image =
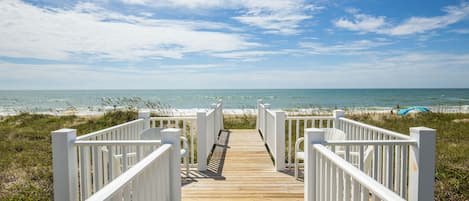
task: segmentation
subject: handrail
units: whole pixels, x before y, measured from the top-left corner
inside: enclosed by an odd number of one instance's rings
[[[384,200],[391,201],[404,201],[404,199],[381,184],[364,173],[331,151],[327,148],[320,144],[314,144],[312,147],[324,156],[331,162],[355,180],[370,191],[372,192],[372,194]]]
[[[111,131],[118,128],[133,124],[142,121],[142,122],[145,120],[141,119],[137,119],[135,120],[121,124],[107,128],[97,131],[84,135],[77,137],[77,140],[84,140],[88,138],[94,137],[105,132]]]
[[[161,140],[116,140],[90,141],[82,140],[80,141],[75,141],[74,145],[84,145],[97,146],[116,145],[153,145],[157,144],[157,145],[161,144]]]
[[[194,116],[170,116],[166,117],[150,117],[150,120],[194,120],[198,119]]]
[[[148,156],[143,159],[131,168],[115,179],[100,190],[88,198],[87,201],[101,201],[113,196],[114,194],[118,193],[121,188],[125,186],[128,182],[132,181],[133,178],[142,173],[142,171],[154,161],[170,150],[172,145],[168,144],[163,144],[160,148],[156,150]]]
[[[340,120],[345,122],[354,124],[359,126],[366,127],[373,130],[378,132],[382,132],[382,133],[390,136],[407,140],[410,140],[411,138],[410,136],[399,133],[385,129],[374,126],[356,121],[344,117],[340,117]]]
[[[417,141],[413,140],[325,140],[325,145],[417,145]]]
[[[325,120],[332,120],[335,118],[332,116],[287,116],[286,120],[306,120],[315,119],[322,120],[320,119]]]

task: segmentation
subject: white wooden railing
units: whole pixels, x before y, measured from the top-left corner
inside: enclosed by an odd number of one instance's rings
[[[334,116],[287,116],[286,123],[288,128],[286,149],[287,153],[287,163],[286,167],[290,168],[294,167],[293,161],[295,160],[295,155],[294,153],[296,140],[304,136],[304,128],[334,128]]]
[[[374,200],[399,201],[404,199],[364,173],[340,157],[332,151],[323,145],[325,137],[325,132],[320,129],[311,128],[305,130],[305,159],[306,163],[305,168],[305,201],[324,200],[324,201],[333,200],[340,200],[367,201],[371,198]]]
[[[265,143],[269,149],[269,151],[274,160],[275,164],[275,168],[278,172],[285,168],[285,125],[286,113],[283,111],[277,111],[271,110],[269,104],[264,104],[260,99],[258,102],[258,114],[256,122],[256,126],[258,130],[262,136]]]
[[[197,115],[197,161],[198,170],[202,171],[207,169],[207,160],[213,148],[217,141],[220,131],[224,129],[223,122],[223,105],[221,99],[216,103],[212,103],[211,109],[206,112],[198,112]]]
[[[84,135],[77,137],[76,141],[77,140],[136,140],[140,139],[139,133],[145,129],[145,127],[143,119],[138,119],[132,121],[101,130]]]
[[[123,174],[87,199],[87,201],[117,200],[130,201],[144,201],[148,200],[175,201],[181,200],[181,191],[180,186],[181,182],[180,173],[180,129],[166,129],[162,131],[162,140],[163,146],[154,151]]]
[[[156,127],[163,128],[180,128],[182,132],[181,131],[181,136],[185,137],[189,143],[189,163],[191,167],[195,167],[197,161],[195,155],[196,142],[197,116],[181,116],[179,117],[151,117],[149,121],[149,127],[152,128]]]
[[[156,162],[166,160],[163,151],[159,154],[154,154],[165,140],[164,133],[176,129],[178,134],[177,153],[181,155],[179,141],[180,135],[190,139],[189,154],[191,164],[199,164],[199,170],[206,170],[207,158],[218,137],[219,132],[223,129],[223,118],[222,101],[220,100],[206,112],[197,113],[197,117],[193,116],[183,117],[150,117],[150,112],[146,111],[139,112],[139,119],[91,133],[76,138],[76,130],[70,129],[63,129],[52,132],[54,183],[54,200],[84,200],[95,197],[99,200],[103,195],[107,199],[121,194],[126,201],[126,195],[132,195],[130,200],[148,199],[153,200],[161,197],[146,197],[146,193],[141,194],[145,197],[139,197],[134,193],[141,193],[134,188],[136,182],[145,178],[140,175],[151,174],[144,172],[153,171],[156,167],[164,167],[160,164],[168,162]],[[142,131],[153,127],[166,128],[162,131],[163,140],[140,140]],[[180,173],[180,158],[173,156],[168,160],[178,161],[179,166],[171,166],[171,169],[177,169]],[[180,188],[180,182],[175,183],[171,190]],[[174,175],[169,180],[181,179],[178,172],[176,179]],[[147,181],[148,184],[155,185],[157,181]],[[197,162],[195,155],[196,150],[198,159],[203,162]],[[157,171],[166,174],[164,168]],[[169,200],[175,200],[173,193]],[[151,178],[156,175],[146,175]],[[151,155],[152,159],[147,159]],[[197,141],[198,147],[194,142]],[[160,196],[166,196],[156,193]],[[115,197],[120,200],[119,196]]]
[[[109,136],[111,140],[100,139],[102,135],[94,135],[100,140],[80,140],[76,136],[76,130],[72,129],[62,129],[52,132],[54,189],[54,200],[87,200],[91,196],[103,190],[116,180],[120,178],[130,170],[136,167],[145,158],[152,154],[162,143],[171,144],[176,144],[178,157],[173,164],[171,164],[172,169],[177,169],[180,173],[180,154],[179,147],[180,129],[173,130],[167,129],[162,132],[163,136],[163,140],[113,140],[112,134]],[[177,135],[177,140],[167,140],[173,135]],[[171,181],[175,179],[180,181],[180,176],[178,172],[177,178],[171,177]],[[124,136],[129,139],[133,134]],[[122,133],[116,132],[120,138]]]
[[[307,200],[367,200],[371,198],[375,200],[432,200],[435,168],[434,160],[435,156],[435,131],[427,128],[410,128],[410,135],[406,135],[345,118],[345,112],[341,110],[335,110],[332,116],[288,116],[283,122],[278,116],[285,112],[271,110],[269,104],[264,104],[262,100],[258,100],[256,127],[262,136],[277,164],[281,157],[276,151],[286,147],[286,167],[292,167],[295,159],[294,146],[301,142],[301,138],[306,136],[306,129],[320,129],[322,137],[320,144],[312,146],[316,150],[313,163],[311,158],[304,163],[310,168],[305,168],[305,193],[309,193]],[[306,186],[311,183],[311,175],[315,175],[314,187]],[[275,144],[283,139],[287,139],[283,144]],[[315,165],[314,172],[311,172],[311,165]]]
[[[315,185],[305,188],[305,192],[310,194],[309,200],[314,200],[319,196],[325,195],[319,200],[334,200],[339,195],[348,200],[368,200],[370,194],[373,200],[395,200],[396,194],[400,199],[413,200],[433,200],[433,189],[435,165],[435,130],[421,127],[411,128],[409,136],[344,118],[342,110],[335,114],[335,129],[345,135],[345,139],[340,140],[328,138],[325,130],[305,129],[305,133],[311,130],[312,135],[308,145],[321,143],[322,145],[309,146],[305,145],[305,185]],[[317,183],[306,182],[307,179],[312,179],[315,174],[317,178],[326,176],[325,181],[321,180]],[[354,193],[342,195],[341,192],[351,192],[346,188],[352,188]],[[344,178],[346,183],[335,183]],[[324,151],[326,146],[329,151]],[[317,187],[326,185],[325,188]]]

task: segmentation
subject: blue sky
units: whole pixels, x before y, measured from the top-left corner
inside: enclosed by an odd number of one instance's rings
[[[344,1],[262,0],[122,0],[72,1],[40,0],[32,1],[2,0],[0,6],[0,89],[132,89],[217,88],[436,88],[469,87],[469,2],[443,0],[423,1],[406,1],[350,0]]]

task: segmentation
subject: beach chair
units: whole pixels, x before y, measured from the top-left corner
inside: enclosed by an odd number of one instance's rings
[[[112,171],[113,175],[118,175],[122,174],[123,170],[124,163],[128,163],[131,161],[137,160],[137,152],[130,152],[126,154],[125,161],[122,154],[114,154],[112,162]],[[162,140],[161,131],[164,128],[148,128],[143,131],[140,135],[140,140]],[[181,140],[183,143],[183,147],[180,151],[186,170],[186,176],[189,177],[190,175],[189,163],[188,156],[189,158],[189,153],[188,140],[184,137],[181,136]],[[144,155],[148,154],[155,149],[143,149]],[[102,151],[107,153],[109,151],[103,148]],[[127,167],[131,167],[133,165],[127,164]]]
[[[300,148],[300,144],[304,141],[304,136],[296,140],[295,144],[295,148],[294,173],[295,178],[298,178],[299,171],[300,161],[304,161],[305,155],[304,151]],[[327,140],[342,141],[346,141],[346,134],[342,131],[338,129],[330,128],[325,128],[325,139]],[[365,151],[364,156],[364,172],[367,174],[371,174],[371,168],[373,156],[373,146],[368,146]],[[359,166],[360,154],[358,151],[350,151],[349,154],[350,160],[353,165],[357,167]],[[335,150],[336,154],[345,159],[345,148],[338,146]]]
[[[161,140],[162,136],[161,135],[161,130],[164,128],[150,128],[146,129],[141,133],[140,138],[143,140]],[[189,152],[188,141],[186,137],[181,136],[181,140],[183,143],[183,147],[181,150],[181,158],[183,158],[183,161],[186,168],[186,175],[188,178],[190,174],[189,165]]]

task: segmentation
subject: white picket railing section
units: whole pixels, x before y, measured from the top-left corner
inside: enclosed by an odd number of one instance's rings
[[[316,153],[313,158],[305,158],[305,166],[310,165],[309,169],[305,167],[305,185],[316,185],[312,191],[310,186],[305,193],[312,193],[316,196],[326,195],[319,200],[334,200],[338,196],[345,196],[345,200],[368,200],[370,193],[373,200],[396,200],[395,195],[407,200],[429,200],[433,199],[435,144],[435,130],[419,127],[410,129],[410,136],[398,133],[351,120],[343,117],[343,111],[334,111],[335,122],[332,131],[345,135],[342,139],[331,139],[327,134],[331,129],[310,130],[317,135],[322,137],[312,136],[313,140],[308,142],[320,143],[323,145],[316,145],[308,151]],[[312,184],[306,181],[311,174],[327,179],[319,181],[324,183]],[[347,188],[353,188],[352,194],[341,195],[342,191],[348,192]],[[345,174],[349,175],[344,183],[338,184],[339,178],[345,178]],[[321,171],[311,169],[311,164]],[[354,179],[352,174],[361,177]],[[329,148],[328,152],[324,151],[324,147]],[[305,149],[305,154],[311,154]],[[311,198],[308,200],[314,200],[318,197]],[[326,188],[317,187],[326,185]],[[329,192],[334,188],[334,193]],[[318,151],[323,155],[317,155]],[[383,191],[383,187],[389,192]]]
[[[98,191],[103,187],[126,171],[156,149],[161,143],[161,141],[137,140],[111,140],[89,141],[79,140],[74,142],[77,148],[78,158],[77,168],[78,170],[76,174],[79,181],[79,189],[78,189],[80,200],[84,200],[94,193]]]
[[[345,132],[346,140],[326,140],[325,143],[333,152],[338,153],[341,157],[373,178],[377,181],[398,194],[403,198],[407,198],[409,171],[409,151],[411,147],[417,145],[417,141],[409,136],[369,125],[342,117],[339,117],[337,121],[337,128]]]
[[[189,163],[191,167],[195,166],[197,162],[195,155],[196,142],[197,120],[197,116],[182,116],[180,117],[151,117],[150,120],[149,127],[152,128],[156,127],[163,128],[180,128],[182,132],[181,131],[181,136],[185,137],[189,143]]]
[[[207,112],[198,112],[197,115],[197,160],[198,170],[202,171],[207,169],[207,160],[211,152],[214,145],[216,144],[220,131],[224,129],[223,122],[223,105],[221,99],[217,103],[213,103],[211,109]]]
[[[287,142],[287,163],[286,167],[290,168],[294,167],[293,161],[295,160],[295,155],[294,153],[296,140],[304,136],[304,128],[334,128],[334,116],[287,116],[286,121],[288,127]]]
[[[134,200],[138,201],[153,200],[169,200],[170,194],[170,188],[168,188],[170,181],[170,176],[169,162],[171,145],[163,145],[133,167],[99,191],[87,199],[87,201],[119,200]]]
[[[281,111],[272,111],[269,104],[264,104],[262,100],[258,100],[256,127],[261,134],[276,162],[281,158],[276,151],[286,147],[287,162],[286,167],[293,167],[294,155],[296,140],[306,135],[305,129],[318,128],[322,131],[321,145],[315,145],[316,151],[314,160],[315,172],[309,172],[305,166],[305,193],[309,193],[307,200],[367,200],[371,199],[376,200],[429,200],[433,199],[435,144],[435,131],[427,128],[411,128],[410,136],[358,122],[344,117],[344,111],[335,110],[332,116],[288,116],[284,122],[279,121],[277,114],[286,114]],[[308,186],[313,185],[306,176],[316,175],[314,187]],[[286,139],[286,143],[277,145],[275,140],[280,138]],[[311,191],[314,191],[314,197],[311,197]],[[311,160],[304,164],[312,163]],[[285,124],[287,129],[285,133]]]
[[[322,129],[305,129],[305,151],[306,155],[305,158],[306,163],[305,170],[305,200],[309,201],[320,200],[328,201],[331,200],[340,200],[367,201],[371,198],[374,200],[399,201],[404,199],[358,169],[321,144],[325,138],[325,133]]]
[[[142,119],[138,119],[132,121],[101,130],[84,135],[77,137],[76,141],[77,140],[136,140],[140,139],[139,133],[145,129],[144,120]]]
[[[282,111],[277,111],[271,110],[269,104],[263,104],[260,99],[258,102],[258,109],[257,128],[261,134],[265,143],[269,149],[270,153],[274,159],[275,165],[275,169],[278,171],[285,169],[285,125],[286,113]]]
[[[133,189],[137,181],[141,181],[142,175],[151,174],[146,172],[152,171],[156,168],[160,172],[165,172],[164,168],[159,169],[164,162],[155,162],[165,160],[163,154],[157,155],[153,154],[165,140],[165,133],[177,130],[177,138],[173,138],[174,142],[170,141],[177,155],[171,156],[169,160],[178,162],[171,165],[171,169],[176,169],[180,172],[180,141],[181,135],[189,139],[189,161],[194,165],[199,164],[198,168],[202,170],[207,164],[207,158],[218,137],[219,132],[223,129],[223,112],[222,101],[218,100],[208,112],[197,113],[197,117],[150,117],[150,111],[139,112],[139,119],[91,133],[76,138],[76,130],[70,129],[63,129],[52,132],[54,183],[54,200],[85,200],[95,195],[98,200],[105,195],[106,199],[113,197],[121,201],[120,196],[126,200],[129,194],[131,200],[152,200],[161,198],[159,197],[146,197],[146,193],[141,194],[145,197],[138,197],[135,193],[142,193]],[[162,141],[156,140],[141,140],[141,134],[144,130],[153,127],[165,128],[162,132]],[[180,200],[180,182],[172,183],[171,191],[179,190],[179,199],[173,193],[169,200]],[[180,179],[180,173],[171,176],[170,181]],[[146,175],[150,177],[159,177],[159,172],[154,175]],[[195,156],[197,146],[197,157],[201,162],[197,163]],[[147,183],[152,185],[159,181],[148,181]],[[149,156],[154,158],[144,160]],[[198,144],[195,144],[196,139]]]
[[[181,182],[180,173],[180,129],[166,129],[162,131],[162,146],[139,162],[134,166],[97,192],[87,199],[87,201],[115,200],[124,201],[143,201],[150,200],[173,201],[181,200],[181,191],[180,186]]]

